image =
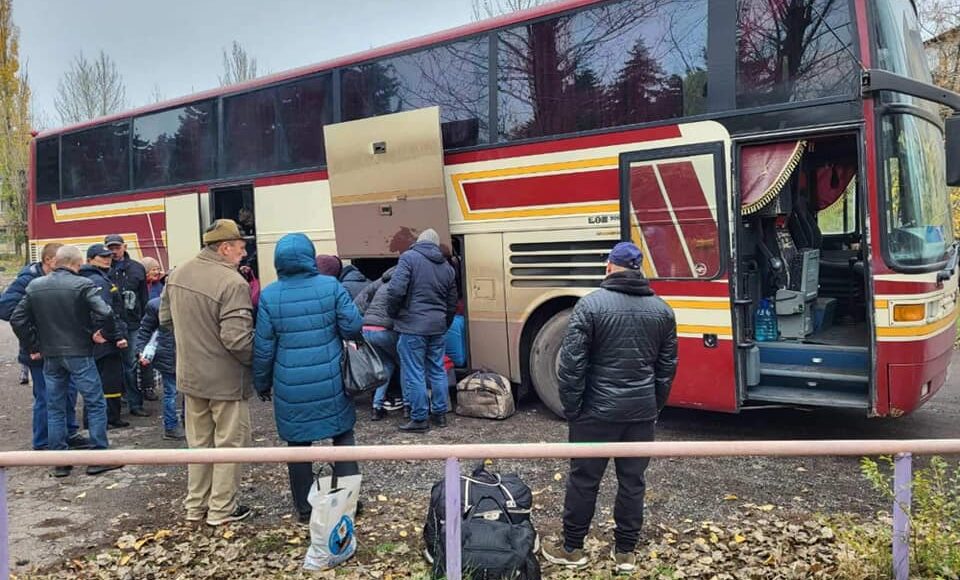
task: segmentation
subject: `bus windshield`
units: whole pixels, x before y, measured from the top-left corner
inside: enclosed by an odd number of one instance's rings
[[[920,28],[912,2],[908,0],[876,0],[873,5],[876,12],[874,31],[877,47],[878,68],[927,83],[932,82],[925,55]]]
[[[883,117],[881,135],[886,197],[885,241],[887,254],[892,266],[923,267],[941,262],[953,240],[952,221],[946,185],[943,136],[939,126],[916,115],[897,113]]]

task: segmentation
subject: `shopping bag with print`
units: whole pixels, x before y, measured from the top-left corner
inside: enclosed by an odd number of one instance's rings
[[[333,474],[325,476],[321,474],[312,485],[308,500],[312,507],[310,522],[310,531],[311,541],[305,557],[304,568],[308,570],[323,570],[332,568],[344,562],[353,556],[357,547],[354,524],[362,476],[360,474],[338,478]]]

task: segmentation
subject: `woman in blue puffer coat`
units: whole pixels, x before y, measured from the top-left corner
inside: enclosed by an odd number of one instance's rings
[[[316,267],[314,245],[303,233],[292,233],[281,238],[276,245],[274,263],[279,279],[262,290],[258,309],[254,349],[254,384],[262,400],[273,398],[279,436],[291,446],[310,446],[313,442],[331,438],[334,445],[354,445],[355,406],[344,392],[340,368],[343,340],[361,338],[362,319],[346,289],[333,277],[321,275]],[[309,522],[311,508],[307,500],[313,477],[310,463],[288,464],[292,496],[301,521]],[[359,474],[357,462],[339,462],[333,467],[338,477]]]

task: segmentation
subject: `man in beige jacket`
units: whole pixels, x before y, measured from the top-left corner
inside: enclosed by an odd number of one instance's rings
[[[189,448],[242,447],[249,444],[251,425],[248,402],[253,392],[251,367],[254,326],[253,310],[248,284],[236,269],[245,255],[245,244],[236,222],[220,218],[205,231],[203,238],[204,248],[199,255],[174,270],[169,276],[161,301],[160,324],[174,330],[176,345],[178,389],[184,394],[186,438]],[[187,521],[199,521],[206,517],[207,524],[214,526],[245,519],[253,512],[237,502],[241,466],[237,464],[190,465],[188,469],[188,490],[185,503]]]

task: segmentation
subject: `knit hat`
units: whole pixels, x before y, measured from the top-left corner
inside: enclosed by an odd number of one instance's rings
[[[219,242],[239,240],[243,238],[238,226],[233,220],[227,219],[217,219],[208,227],[203,236],[203,244],[207,245]]]
[[[316,264],[320,274],[331,276],[335,278],[338,278],[342,270],[342,262],[339,257],[332,255],[316,255]]]
[[[643,257],[642,253],[636,245],[630,242],[621,242],[615,246],[609,255],[608,262],[621,267],[634,270],[638,270],[641,268]]]
[[[416,242],[428,242],[433,244],[439,246],[440,239],[439,236],[435,230],[431,228],[428,228],[421,233],[418,238]]]

